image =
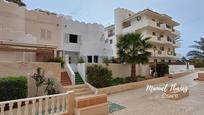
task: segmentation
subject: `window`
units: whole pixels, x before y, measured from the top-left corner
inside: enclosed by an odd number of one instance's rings
[[[110,37],[114,35],[114,30],[112,29],[110,30],[108,30],[108,37]]]
[[[129,17],[133,15],[129,14]]]
[[[131,26],[131,21],[125,21],[127,22],[123,22],[123,28],[127,28],[127,27]]]
[[[88,63],[92,63],[92,56],[87,56],[88,61],[87,59]]]
[[[158,54],[161,55],[162,53],[162,51],[158,51]]]
[[[42,40],[46,38],[46,30],[45,29],[41,29],[41,38]]]
[[[113,42],[112,38],[110,41],[110,44],[114,43]]]
[[[168,60],[169,63],[171,63],[171,60]]]
[[[157,37],[158,40],[161,41],[161,37]]]
[[[166,23],[166,28],[171,29],[171,26],[167,24]]]
[[[160,34],[160,37],[164,37],[164,35],[162,34]]]
[[[51,31],[47,30],[47,40],[51,40],[51,35],[52,37],[51,33],[52,35]]]
[[[98,63],[98,56],[94,56],[94,63]]]
[[[151,33],[153,34],[151,35],[156,36],[156,33],[154,32]]]
[[[160,50],[163,51],[164,51],[164,47],[160,47]]]
[[[155,22],[157,20],[153,19],[151,20]]]
[[[64,43],[69,43],[69,35],[70,34],[66,33],[64,35]]]
[[[163,60],[162,58],[161,62],[165,62],[164,58]]]
[[[69,37],[69,42],[72,43],[78,43],[78,35],[70,34]]]
[[[168,49],[169,53],[171,50],[169,47]]]
[[[169,42],[171,42],[171,39],[168,35],[167,40]]]
[[[155,24],[159,27],[160,27],[160,23]]]
[[[71,62],[71,57],[69,55],[69,65]]]
[[[41,30],[41,40],[51,40],[52,38],[52,32],[50,30],[42,29]]]

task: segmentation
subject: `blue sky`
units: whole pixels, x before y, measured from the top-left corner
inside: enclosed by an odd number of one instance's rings
[[[204,36],[204,32],[203,34],[204,28],[204,12],[203,14],[204,9],[203,4],[204,6],[204,0],[23,0],[27,5],[28,10],[29,9],[34,9],[39,8],[50,11],[55,12],[59,14],[69,15],[73,17],[75,19],[86,22],[103,24],[105,26],[109,26],[107,25],[113,24],[114,18],[114,9],[119,7],[124,8],[126,8],[136,12],[144,9],[147,8],[151,9],[160,13],[164,13],[169,15],[174,18],[173,19],[177,21],[181,24],[177,29],[181,31],[182,48],[177,49],[178,52],[183,54],[184,55],[190,50],[189,46],[193,44],[193,41],[198,40],[199,40],[201,36]]]

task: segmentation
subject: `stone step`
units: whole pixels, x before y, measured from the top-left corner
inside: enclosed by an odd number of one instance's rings
[[[76,100],[87,98],[92,97],[98,95],[96,94],[89,94],[87,95],[83,95],[75,97],[75,101]]]
[[[80,84],[82,85],[74,85],[63,87],[67,90],[71,90],[83,88],[89,88],[88,85],[84,84]]]
[[[68,72],[61,72],[61,83],[64,87],[65,86],[71,85],[71,81],[68,74],[66,73]]]
[[[88,88],[77,88],[79,89],[74,89],[74,92],[77,93],[81,92],[90,91],[90,89]]]
[[[90,90],[88,91],[86,91],[75,93],[75,96],[81,96],[94,94],[94,92]]]

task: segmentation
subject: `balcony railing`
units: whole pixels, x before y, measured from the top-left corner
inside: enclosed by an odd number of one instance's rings
[[[181,47],[181,43],[179,42],[175,42],[174,41],[173,46],[178,48]]]

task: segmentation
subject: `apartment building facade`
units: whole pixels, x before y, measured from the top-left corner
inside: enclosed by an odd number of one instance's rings
[[[96,63],[101,62],[103,57],[110,55],[107,48],[109,47],[105,43],[104,30],[104,26],[97,24],[92,24],[76,21],[74,21],[71,17],[67,16],[59,15],[51,12],[38,9],[34,10],[28,10],[24,7],[19,7],[17,4],[5,1],[6,0],[0,0],[0,61],[24,61],[28,62],[43,61],[47,61],[49,58],[58,56],[65,57],[69,57],[70,63],[77,63],[78,58],[81,57],[87,62],[92,63]]]
[[[117,57],[117,50],[116,45],[120,35],[122,35],[128,33],[135,32],[142,33],[143,37],[150,37],[152,38],[148,41],[151,42],[154,47],[153,48],[149,50],[152,54],[150,61],[151,62],[157,61],[158,62],[173,62],[179,59],[179,55],[180,54],[176,53],[175,49],[180,47],[180,42],[179,44],[178,39],[180,36],[180,32],[174,28],[180,24],[175,21],[169,16],[164,14],[160,14],[151,10],[147,9],[144,10],[136,13],[126,9],[120,8],[117,9],[115,9],[114,14],[114,20],[115,24],[107,27],[105,28],[105,32],[106,42],[110,44],[111,44],[112,52],[112,56]]]

